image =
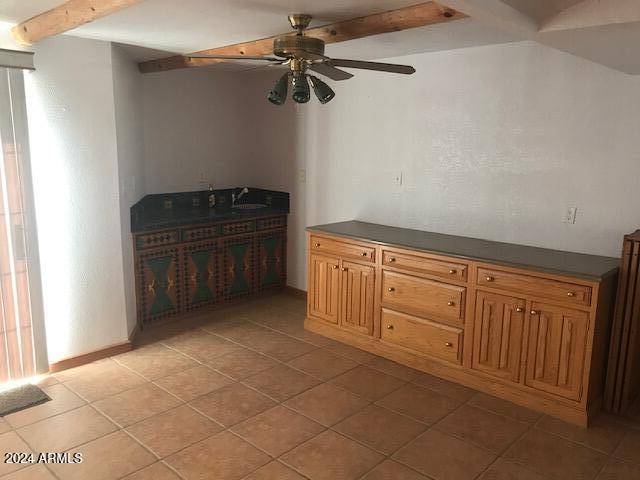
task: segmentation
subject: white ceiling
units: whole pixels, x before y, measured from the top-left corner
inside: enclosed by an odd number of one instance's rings
[[[146,0],[138,4],[70,31],[66,34],[124,44],[133,58],[139,61],[159,58],[171,53],[184,53],[262,38],[290,31],[286,16],[291,13],[309,13],[315,16],[311,26],[320,25],[412,5],[426,0],[153,0]],[[417,53],[531,39],[628,73],[640,74],[640,22],[612,25],[596,25],[586,28],[538,32],[538,26],[569,7],[579,10],[588,2],[597,6],[594,18],[598,18],[598,5],[606,5],[615,11],[623,11],[622,6],[633,9],[636,0],[512,0],[439,0],[469,14],[471,18],[355,40],[327,46],[327,53],[333,57],[372,59],[388,58]],[[0,0],[0,22],[18,23],[60,4],[64,0]],[[236,66],[219,64],[211,68],[230,69],[246,69],[246,65]]]

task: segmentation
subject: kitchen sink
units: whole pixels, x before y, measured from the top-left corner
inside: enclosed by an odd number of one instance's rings
[[[232,208],[235,209],[244,209],[248,210],[253,209],[258,209],[267,207],[267,205],[265,204],[251,203],[246,203],[244,204],[238,204],[233,206]]]

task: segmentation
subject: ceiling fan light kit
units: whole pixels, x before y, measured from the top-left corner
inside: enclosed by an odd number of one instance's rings
[[[216,55],[195,54],[186,56],[188,58],[203,58],[232,61],[241,60],[264,61],[271,65],[287,65],[291,71],[279,79],[272,90],[268,94],[267,98],[273,105],[284,105],[287,96],[289,80],[292,86],[292,98],[297,103],[307,103],[310,98],[310,83],[318,100],[324,105],[335,97],[335,93],[325,82],[314,76],[307,74],[308,69],[336,81],[345,80],[351,78],[352,74],[336,67],[362,69],[402,74],[411,74],[415,72],[414,68],[409,66],[366,61],[339,59],[332,59],[324,55],[325,43],[322,39],[306,36],[305,31],[309,25],[312,17],[305,14],[295,14],[287,16],[292,27],[297,33],[293,35],[283,35],[275,38],[273,44],[273,57]]]

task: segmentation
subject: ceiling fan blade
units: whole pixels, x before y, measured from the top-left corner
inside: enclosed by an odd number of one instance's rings
[[[231,55],[218,55],[196,54],[192,54],[188,55],[183,55],[187,58],[204,59],[236,60],[248,60],[267,61],[272,62],[279,61],[283,60],[280,58],[273,57],[253,56],[239,55],[235,56]]]
[[[346,80],[353,77],[353,74],[347,72],[339,69],[327,63],[314,63],[309,66],[309,69],[321,74],[333,80]]]
[[[342,67],[351,68],[363,69],[386,72],[404,74],[411,74],[415,73],[415,68],[411,66],[376,62],[354,60],[342,59],[331,59],[330,61],[331,65]]]

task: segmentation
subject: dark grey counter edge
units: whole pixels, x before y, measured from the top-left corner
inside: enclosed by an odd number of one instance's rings
[[[355,240],[371,242],[383,246],[396,246],[420,252],[437,254],[467,260],[518,268],[594,281],[598,281],[619,271],[620,258],[598,256],[487,240],[376,224],[358,221],[348,221],[307,227],[306,231],[339,236]],[[458,244],[458,248],[442,248],[435,245],[427,245],[429,241],[439,243]],[[485,249],[493,249],[495,254],[482,254]],[[396,231],[395,238],[391,238],[392,230]],[[535,261],[524,261],[527,256]],[[585,263],[581,269],[575,265]],[[461,244],[465,244],[463,249]]]

